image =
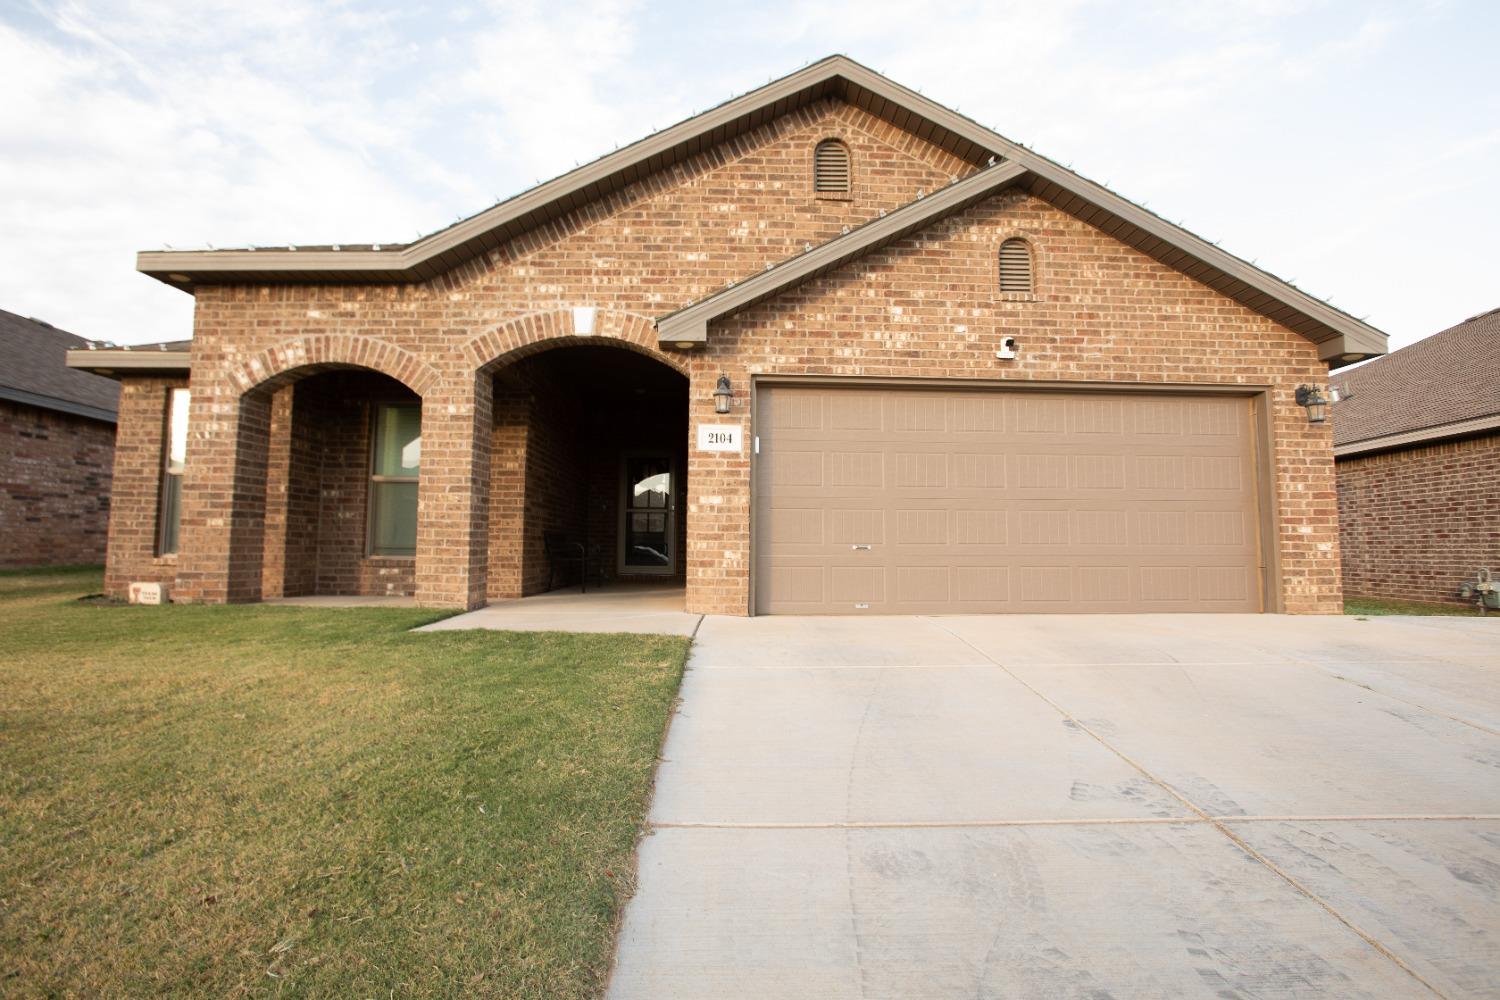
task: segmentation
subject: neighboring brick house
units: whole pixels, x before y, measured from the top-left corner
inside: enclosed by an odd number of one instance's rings
[[[1457,587],[1485,566],[1500,574],[1500,358],[1500,308],[1472,318],[1368,364],[1340,374],[1334,383],[1345,397],[1332,407],[1345,589],[1350,595],[1458,604]]]
[[[97,563],[104,561],[119,386],[111,380],[68,367],[65,361],[69,349],[87,349],[90,341],[55,328],[45,322],[0,310],[0,568]]]
[[[122,378],[122,431],[107,587],[119,594],[131,579],[161,579],[177,600],[216,602],[309,593],[413,593],[422,604],[468,608],[546,587],[546,537],[593,546],[613,578],[682,581],[689,610],[715,613],[1069,610],[1272,610],[1334,614],[1341,604],[1331,436],[1293,400],[1299,385],[1325,383],[1329,367],[1384,353],[1383,334],[1058,165],[842,57],[828,58],[410,244],[141,253],[139,270],[197,297],[192,348],[173,364],[128,351],[76,360]],[[179,515],[165,503],[159,475],[176,439],[186,442]]]

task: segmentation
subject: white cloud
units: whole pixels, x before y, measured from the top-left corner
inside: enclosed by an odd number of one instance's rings
[[[1500,139],[1473,123],[1500,120],[1500,100],[1479,57],[1487,9],[1284,0],[1161,0],[1121,6],[1092,0],[947,4],[938,16],[899,0],[716,6],[603,0],[488,0],[467,4],[287,0],[275,3],[69,0],[0,14],[0,283],[0,307],[41,316],[86,335],[132,341],[187,336],[193,300],[133,272],[136,249],[181,246],[410,240],[589,159],[833,51],[843,51],[1226,245],[1393,329],[1401,343],[1491,304],[1493,256],[1482,239],[1500,223],[1487,187],[1497,171]],[[1418,228],[1431,252],[1395,275],[1378,242],[1396,221]]]

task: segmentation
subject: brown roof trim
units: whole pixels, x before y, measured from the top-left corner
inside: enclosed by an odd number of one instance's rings
[[[958,212],[1026,176],[1027,169],[1009,161],[985,169],[833,239],[812,250],[792,258],[657,321],[658,338],[661,343],[705,343],[709,323],[745,309],[769,297],[906,236],[943,217]]]
[[[66,367],[88,371],[95,374],[118,378],[121,374],[187,376],[190,372],[190,350],[163,350],[114,348],[94,350],[82,349],[67,351]]]
[[[1500,429],[1500,414],[1469,419],[1440,426],[1387,435],[1334,447],[1335,459],[1359,456],[1374,452],[1392,450],[1410,446],[1434,443],[1444,440]]]
[[[118,415],[116,411],[0,385],[0,399],[19,404],[87,418],[111,424],[118,424]]]
[[[407,282],[425,280],[515,236],[794,109],[829,96],[841,97],[914,130],[932,126],[914,119],[905,109],[870,107],[879,95],[858,93],[849,84],[850,72],[859,65],[837,54],[620,149],[408,245],[379,250],[285,249],[185,251],[143,251],[137,255],[137,270],[187,291],[197,282]],[[928,140],[971,162],[982,163],[994,152],[958,135],[933,135]]]
[[[490,248],[798,107],[825,97],[838,97],[977,164],[995,155],[1023,166],[1032,174],[1031,192],[1302,335],[1320,346],[1320,356],[1333,367],[1387,352],[1386,336],[1376,329],[1003,136],[841,55],[832,56],[619,150],[411,244],[390,249],[300,250],[150,251],[138,254],[137,269],[185,291],[197,283],[232,282],[256,283],[405,282],[427,280]]]

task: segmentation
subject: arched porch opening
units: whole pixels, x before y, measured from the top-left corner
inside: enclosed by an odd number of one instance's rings
[[[528,345],[483,369],[482,376],[491,379],[492,403],[487,597],[491,600],[521,597],[567,587],[638,583],[659,585],[684,582],[687,524],[688,378],[664,359],[628,340],[572,337]]]
[[[422,397],[397,379],[378,371],[353,366],[318,370],[297,370],[268,389],[257,390],[269,395],[269,423],[266,448],[264,537],[261,564],[262,598],[313,596],[415,596],[416,590],[418,511],[422,442]]]

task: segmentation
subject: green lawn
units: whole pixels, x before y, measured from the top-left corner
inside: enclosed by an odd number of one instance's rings
[[[687,640],[661,637],[406,632],[442,614],[420,610],[173,606],[148,608],[79,604],[73,598],[100,587],[96,570],[0,574],[0,996],[579,997],[597,995],[607,975],[614,925],[632,886],[634,844],[642,826],[657,751],[686,655]]]
[[[1373,598],[1350,597],[1344,601],[1345,615],[1373,616],[1400,615],[1435,616],[1477,616],[1479,610],[1472,604],[1460,605],[1404,601]],[[1498,610],[1490,614],[1500,614]]]

